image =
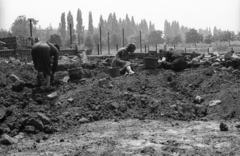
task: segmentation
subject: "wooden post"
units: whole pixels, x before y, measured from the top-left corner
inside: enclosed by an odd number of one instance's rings
[[[142,41],[141,34],[141,30],[140,32],[140,51],[142,54]]]
[[[102,38],[101,25],[99,30],[100,32],[100,52],[102,55]]]
[[[71,31],[72,27],[71,22],[70,24],[70,46],[72,49],[72,29]]]
[[[156,53],[157,51],[157,44],[155,45],[156,47]]]
[[[116,49],[118,52],[118,44],[116,44]]]
[[[110,55],[110,42],[109,31],[108,34],[108,55]]]
[[[34,20],[30,18],[29,21],[30,19],[30,33],[31,41],[31,45],[33,45],[32,34],[32,20]]]
[[[99,53],[100,49],[100,45],[98,44],[97,46],[98,56],[100,52]]]
[[[124,46],[124,29],[122,29],[122,35],[123,41],[122,39],[123,44],[123,48]]]

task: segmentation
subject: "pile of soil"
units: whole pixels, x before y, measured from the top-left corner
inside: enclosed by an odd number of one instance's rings
[[[60,71],[56,73],[56,81],[54,85],[54,90],[43,90],[42,87],[37,85],[36,74],[32,66],[27,64],[16,62],[10,63],[0,62],[0,96],[1,106],[4,111],[0,111],[0,135],[7,134],[11,136],[15,136],[21,132],[32,134],[51,134],[58,131],[63,131],[73,126],[78,126],[83,123],[109,119],[119,120],[136,118],[141,120],[148,119],[168,120],[169,119],[183,120],[187,121],[192,120],[205,120],[222,119],[239,118],[240,114],[239,108],[240,96],[239,88],[240,84],[239,75],[222,69],[221,67],[201,67],[180,72],[174,72],[170,70],[146,70],[141,66],[135,68],[136,74],[123,76],[109,79],[114,88],[108,88],[100,87],[98,83],[100,79],[108,77],[107,73],[103,72],[104,68],[103,64],[98,63],[99,68],[91,69],[94,73],[94,77],[67,83],[62,82],[61,79],[68,74],[66,71]],[[13,86],[19,85],[8,77],[13,73],[19,77],[19,78],[27,83],[18,90],[14,90]],[[213,100],[221,100],[220,104],[213,106],[208,105]],[[54,98],[50,98],[46,96],[54,92],[58,95]],[[195,101],[196,96],[200,96],[202,99],[201,103]]]

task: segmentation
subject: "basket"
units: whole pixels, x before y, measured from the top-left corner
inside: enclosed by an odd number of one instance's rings
[[[144,60],[144,64],[146,69],[154,69],[158,68],[158,59],[156,58],[149,57],[145,57]]]
[[[119,77],[120,75],[120,68],[116,67],[117,68],[112,68],[108,69],[108,72],[111,77]]]
[[[82,74],[82,68],[72,68],[74,69],[69,69],[68,72],[70,79],[82,79],[83,75]]]

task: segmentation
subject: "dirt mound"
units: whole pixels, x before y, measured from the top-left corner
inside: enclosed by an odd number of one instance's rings
[[[36,75],[31,65],[20,63],[6,63],[2,62],[0,65],[0,88],[1,106],[7,109],[2,112],[3,116],[0,120],[0,134],[6,133],[14,136],[21,132],[32,133],[34,134],[42,132],[49,134],[66,129],[72,126],[87,122],[97,121],[104,119],[113,119],[118,120],[135,118],[143,120],[146,119],[166,119],[171,118],[179,120],[214,119],[220,119],[239,118],[239,105],[240,97],[239,87],[240,83],[238,74],[233,74],[227,71],[222,71],[220,67],[196,68],[177,73],[169,70],[145,70],[140,66],[135,68],[136,74],[131,76],[129,75],[116,78],[109,78],[114,88],[103,88],[98,85],[98,80],[109,76],[104,72],[104,67],[99,64],[99,67],[93,69],[94,77],[78,81],[66,83],[60,81],[63,77],[67,75],[67,71],[60,71],[56,73],[56,78],[55,89],[51,91],[45,91],[40,87],[36,85]],[[15,84],[8,76],[13,73],[28,83],[19,91],[15,91],[11,88]],[[209,106],[209,103],[214,100],[221,100],[220,104],[213,106]],[[55,91],[57,95],[54,99],[46,96]],[[196,96],[200,96],[203,100],[197,104],[195,101]]]

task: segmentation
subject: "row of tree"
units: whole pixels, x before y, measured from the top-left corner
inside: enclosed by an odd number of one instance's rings
[[[100,17],[98,27],[96,28],[95,29],[93,25],[92,12],[89,12],[89,18],[88,27],[87,31],[83,30],[86,28],[83,25],[83,23],[82,14],[80,9],[78,9],[77,14],[76,22],[77,22],[76,26],[76,30],[75,27],[73,17],[71,11],[68,12],[67,17],[67,23],[66,21],[66,17],[65,13],[61,13],[61,21],[59,24],[58,33],[60,34],[63,41],[68,43],[68,41],[70,38],[70,24],[73,34],[72,38],[76,39],[80,45],[85,42],[91,42],[91,41],[99,43],[99,41],[96,41],[100,39],[99,30],[101,27],[102,44],[105,46],[108,38],[108,34],[110,34],[111,41],[111,45],[117,44],[123,44],[120,42],[123,42],[122,36],[123,28],[124,30],[124,41],[128,41],[132,38],[136,37],[137,33],[138,35],[141,29],[142,35],[146,35],[151,32],[155,30],[155,24],[150,21],[149,25],[144,18],[142,19],[140,23],[136,23],[133,16],[130,19],[127,13],[125,19],[120,19],[122,18],[117,19],[117,17],[115,13],[110,13],[107,19],[103,19],[102,14]]]
[[[223,31],[214,27],[213,34],[210,28],[196,30],[184,26],[180,26],[178,21],[174,21],[171,23],[165,20],[164,25],[164,31],[159,30],[155,30],[155,26],[150,20],[149,25],[144,18],[140,23],[136,23],[133,16],[130,19],[127,13],[125,19],[117,18],[115,13],[110,13],[107,19],[103,19],[102,15],[100,17],[98,27],[95,28],[93,25],[92,12],[89,12],[89,18],[88,27],[87,31],[83,25],[82,13],[80,9],[78,9],[76,19],[76,26],[71,12],[70,10],[68,14],[62,13],[58,29],[54,30],[51,25],[43,31],[36,27],[38,21],[32,19],[33,29],[33,36],[41,38],[39,40],[54,42],[59,44],[62,46],[70,47],[70,28],[72,33],[71,38],[73,42],[79,45],[83,45],[91,49],[95,46],[100,43],[100,29],[101,27],[102,43],[102,47],[107,47],[108,40],[112,48],[116,46],[116,44],[121,45],[124,43],[133,42],[139,47],[140,45],[140,37],[142,42],[142,45],[147,44],[152,45],[165,43],[169,44],[188,43],[195,43],[204,42],[210,44],[215,41],[219,41],[221,42],[226,41],[228,42],[236,40],[240,40],[240,33],[235,35],[234,32],[228,31]],[[29,19],[24,16],[19,16],[14,22],[11,27],[11,31],[0,30],[0,37],[14,36],[29,37],[30,33]],[[123,29],[124,31],[124,39],[123,36]]]
[[[230,42],[236,40],[240,40],[240,32],[237,33],[239,34],[236,34],[232,31],[223,31],[215,26],[212,34],[211,28],[201,29],[198,30],[189,28],[184,26],[180,26],[178,21],[173,21],[172,24],[166,20],[165,19],[164,26],[164,38],[167,44],[176,44],[184,42],[187,43],[196,43],[203,42],[209,44],[213,43],[211,42],[216,42],[217,44],[217,41],[224,42],[229,42],[229,46],[230,44]]]

